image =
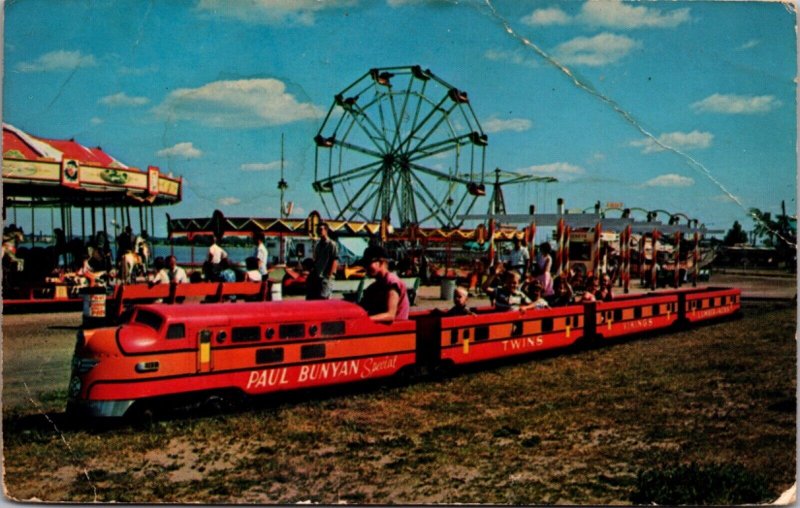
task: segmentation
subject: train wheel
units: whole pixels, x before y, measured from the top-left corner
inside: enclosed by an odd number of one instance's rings
[[[124,417],[135,427],[142,430],[151,430],[156,419],[154,408],[149,404],[141,401],[134,404],[125,415]]]

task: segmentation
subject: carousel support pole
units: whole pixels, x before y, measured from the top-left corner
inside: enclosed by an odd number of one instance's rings
[[[631,226],[627,226],[623,232],[624,243],[622,240],[620,246],[621,250],[622,264],[622,271],[621,276],[623,287],[623,291],[625,294],[629,293],[630,269],[630,239],[632,230]]]
[[[654,230],[652,234],[652,262],[650,274],[650,283],[651,289],[656,290],[657,288],[658,264],[658,231]]]
[[[92,236],[96,238],[96,210],[95,206],[91,206],[91,228]]]
[[[154,235],[155,231],[154,216],[154,207],[150,205],[149,211],[150,209],[150,221],[149,225],[150,229],[148,231],[150,235]]]
[[[103,222],[103,229],[106,236],[106,239],[108,239],[108,235],[107,216],[107,208],[104,204],[102,208]]]
[[[126,206],[125,208],[126,222],[126,226],[131,227],[132,230],[132,227],[131,217],[130,210],[130,206]]]
[[[643,232],[640,237],[639,244],[638,272],[641,284],[644,285],[645,281],[645,276],[644,272],[646,265],[646,261],[644,256],[645,252],[645,236]]]
[[[80,207],[81,213],[81,237],[85,245],[86,239],[85,216],[85,211],[84,207]]]
[[[699,262],[700,258],[699,253],[699,245],[700,237],[699,232],[695,231],[694,236],[693,262],[693,287],[696,287],[698,279],[699,273]]]
[[[592,276],[596,277],[599,276],[601,249],[602,226],[599,221],[595,226],[594,236],[593,240],[592,249]]]
[[[564,230],[565,239],[564,240],[564,245],[563,262],[564,266],[563,271],[565,279],[569,276],[570,268],[570,247],[571,227],[567,225]]]
[[[13,212],[14,224],[16,225],[18,224],[17,215],[17,207],[15,206],[13,207],[12,208]]]
[[[35,209],[35,208],[32,201],[31,206],[31,247],[35,247]]]
[[[145,230],[146,230],[146,226],[144,222],[142,206],[138,206],[139,218],[139,231],[140,233]]]

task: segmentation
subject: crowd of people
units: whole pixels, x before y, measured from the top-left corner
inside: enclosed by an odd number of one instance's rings
[[[107,235],[101,231],[80,247],[80,260],[77,264],[75,275],[86,279],[90,285],[108,282],[120,272],[125,273],[127,264],[127,281],[146,282],[150,284],[180,284],[204,281],[220,282],[261,281],[267,276],[269,258],[263,235],[255,235],[252,255],[246,258],[244,271],[238,267],[213,236],[202,269],[189,274],[179,265],[175,256],[152,258],[146,231],[136,236],[129,225],[116,238],[116,259],[112,260],[112,252]],[[533,260],[521,240],[515,240],[513,248],[504,261],[498,261],[472,278],[475,290],[488,296],[498,311],[548,308],[584,302],[613,300],[613,281],[609,275],[585,277],[581,270],[572,270],[568,277],[552,274],[553,263],[552,250],[548,243],[541,244]],[[410,308],[408,290],[400,277],[419,272],[417,260],[409,258],[409,263],[398,262],[396,266],[385,247],[375,244],[366,249],[360,263],[373,281],[364,291],[361,304],[375,321],[392,321],[396,319],[407,319]],[[338,247],[326,223],[318,225],[318,239],[313,250],[313,257],[305,260],[306,284],[306,300],[322,300],[331,298],[333,281],[338,268]],[[17,245],[23,238],[22,230],[10,225],[4,230],[3,249],[4,273],[22,269],[24,261],[18,254]],[[470,288],[456,287],[450,315],[462,315],[472,313],[467,304]],[[55,231],[55,255],[75,249],[75,245],[67,246],[61,231]]]

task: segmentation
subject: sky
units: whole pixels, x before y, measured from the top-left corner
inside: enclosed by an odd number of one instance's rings
[[[563,198],[567,209],[588,209],[597,203],[686,214],[713,229],[729,229],[735,220],[751,230],[750,207],[778,213],[783,199],[790,215],[796,215],[796,17],[792,6],[773,2],[675,1],[670,2],[459,0],[277,0],[109,1],[13,0],[5,2],[3,120],[36,136],[76,140],[88,146],[98,146],[129,166],[144,168],[153,165],[184,178],[183,202],[156,212],[157,234],[166,234],[163,212],[175,217],[207,217],[217,208],[228,216],[278,217],[281,141],[284,136],[285,200],[293,203],[292,217],[304,217],[313,210],[327,210],[311,186],[316,177],[356,167],[357,158],[316,156],[315,134],[331,130],[342,112],[325,119],[336,95],[363,78],[370,69],[417,65],[468,94],[469,104],[489,142],[477,159],[473,146],[424,158],[423,164],[444,173],[483,167],[489,179],[495,167],[522,175],[553,176],[558,183],[506,185],[503,190],[508,213],[524,213],[534,203],[538,212],[556,212],[556,198]],[[416,185],[446,200],[441,180],[420,172]],[[362,186],[373,191],[365,179],[342,183],[342,192],[352,196]],[[470,130],[465,116],[447,118],[457,132]],[[472,212],[485,213],[489,196],[479,199]],[[465,186],[447,187],[456,199]],[[370,141],[351,134],[353,144]],[[439,99],[431,85],[428,100]]]

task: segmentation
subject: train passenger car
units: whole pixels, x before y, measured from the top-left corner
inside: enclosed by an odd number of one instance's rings
[[[710,288],[685,290],[684,295],[684,310],[685,318],[689,323],[693,323],[730,316],[740,312],[741,308],[741,290],[733,288]]]
[[[91,416],[122,416],[136,401],[169,395],[234,391],[256,394],[387,377],[416,362],[415,322],[406,320],[387,324],[373,322],[361,307],[342,301],[307,302],[303,301],[236,304],[143,305],[136,308],[129,321],[121,326],[82,331],[78,335],[69,390],[69,409],[86,412]]]
[[[497,312],[490,308],[478,308],[475,315],[455,316],[433,316],[418,319],[418,333],[434,338],[439,361],[459,365],[521,355],[548,349],[567,347],[583,337],[584,331],[584,308],[581,304],[553,309]]]
[[[595,323],[595,332],[597,336],[608,339],[666,328],[676,324],[679,318],[679,295],[675,292],[626,296],[610,301],[597,302],[594,306]]]

